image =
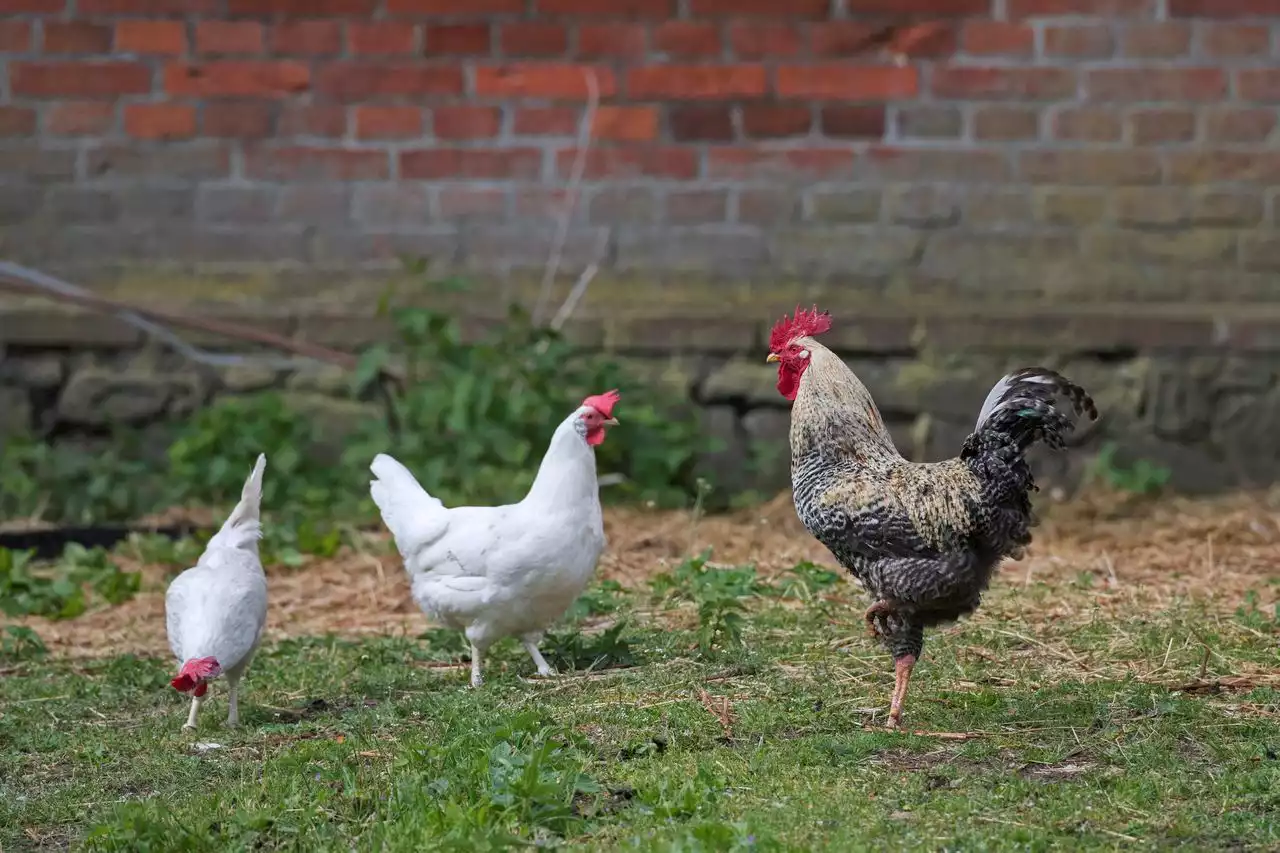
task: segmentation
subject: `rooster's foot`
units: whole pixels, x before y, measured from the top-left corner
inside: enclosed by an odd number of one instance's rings
[[[865,611],[864,616],[869,634],[873,638],[881,635],[876,624],[876,617],[889,614],[893,611],[891,606],[886,600],[879,600],[874,603]]]

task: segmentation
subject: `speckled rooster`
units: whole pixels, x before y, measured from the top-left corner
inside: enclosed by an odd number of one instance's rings
[[[1024,368],[1007,374],[992,388],[958,457],[935,463],[910,463],[898,453],[874,401],[862,383],[839,358],[814,338],[831,328],[830,316],[816,309],[779,320],[771,333],[769,362],[778,362],[778,391],[793,403],[790,429],[793,495],[797,514],[806,527],[863,584],[875,601],[864,614],[870,631],[884,642],[894,657],[896,678],[888,725],[898,727],[909,678],[922,651],[924,630],[975,611],[996,567],[1005,556],[1020,560],[1031,539],[1032,516],[1029,493],[1036,488],[1024,454],[1037,441],[1059,450],[1074,423],[1053,404],[1058,394],[1068,397],[1077,413],[1097,419],[1095,403],[1082,388],[1046,368]]]

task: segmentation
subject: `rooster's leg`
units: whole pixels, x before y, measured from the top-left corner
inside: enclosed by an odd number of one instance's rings
[[[911,673],[917,658],[909,654],[895,660],[895,687],[892,695],[888,726],[892,728],[898,728],[901,724],[902,705],[904,701]]]
[[[226,723],[228,727],[237,727],[239,724],[238,709],[238,680],[233,680],[228,676],[228,715]]]
[[[865,611],[864,616],[870,636],[875,637],[879,636],[875,621],[876,617],[880,615],[886,615],[892,612],[892,608],[888,601],[882,599],[875,602]]]
[[[193,696],[190,710],[187,722],[183,727],[184,730],[194,730],[196,727],[196,722],[199,711],[203,701],[203,697]]]
[[[482,666],[483,652],[473,642],[471,645],[471,676],[470,683],[472,688],[478,688],[482,686],[484,682],[482,671]]]
[[[522,638],[522,645],[531,657],[536,666],[538,675],[543,676],[553,676],[557,673],[546,661],[539,650],[535,640],[531,637]]]

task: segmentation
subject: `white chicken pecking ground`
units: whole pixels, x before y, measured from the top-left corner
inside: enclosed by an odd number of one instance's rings
[[[564,614],[590,581],[605,545],[594,449],[605,439],[605,427],[618,424],[611,411],[619,396],[616,390],[589,397],[556,428],[529,492],[519,503],[500,506],[448,508],[425,491],[403,464],[383,453],[372,461],[371,495],[395,541],[411,580],[412,596],[427,616],[452,629],[463,631],[471,646],[471,687],[483,685],[482,660],[493,643],[508,636],[518,637],[542,676],[556,675],[537,648],[547,628]]]
[[[258,552],[258,541],[261,535],[260,508],[265,455],[260,455],[243,488],[240,501],[216,535],[211,538],[197,564],[178,575],[167,589],[165,604],[167,630],[170,646],[180,665],[180,672],[170,683],[177,691],[192,693],[192,704],[184,729],[194,729],[210,681],[225,674],[228,685],[228,726],[238,726],[238,686],[259,645],[267,613],[267,583]]]

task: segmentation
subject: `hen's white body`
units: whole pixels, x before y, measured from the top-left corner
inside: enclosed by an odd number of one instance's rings
[[[413,597],[425,614],[450,628],[463,631],[472,646],[472,687],[482,684],[482,657],[493,643],[507,636],[519,637],[542,675],[554,674],[537,647],[545,629],[562,616],[590,581],[605,543],[594,452],[587,442],[582,407],[557,427],[528,494],[519,503],[494,507],[447,507],[426,492],[398,461],[381,453],[370,466],[377,479],[371,483],[372,496],[394,538],[411,580]]]
[[[184,571],[168,587],[165,603],[167,630],[170,647],[184,670],[188,662],[213,658],[228,682],[228,725],[238,725],[238,684],[258,648],[267,613],[267,586],[257,547],[261,535],[260,510],[262,478],[266,460],[261,454],[243,489],[241,499],[218,533],[213,536],[195,566]],[[204,692],[197,688],[185,728],[194,728]]]

